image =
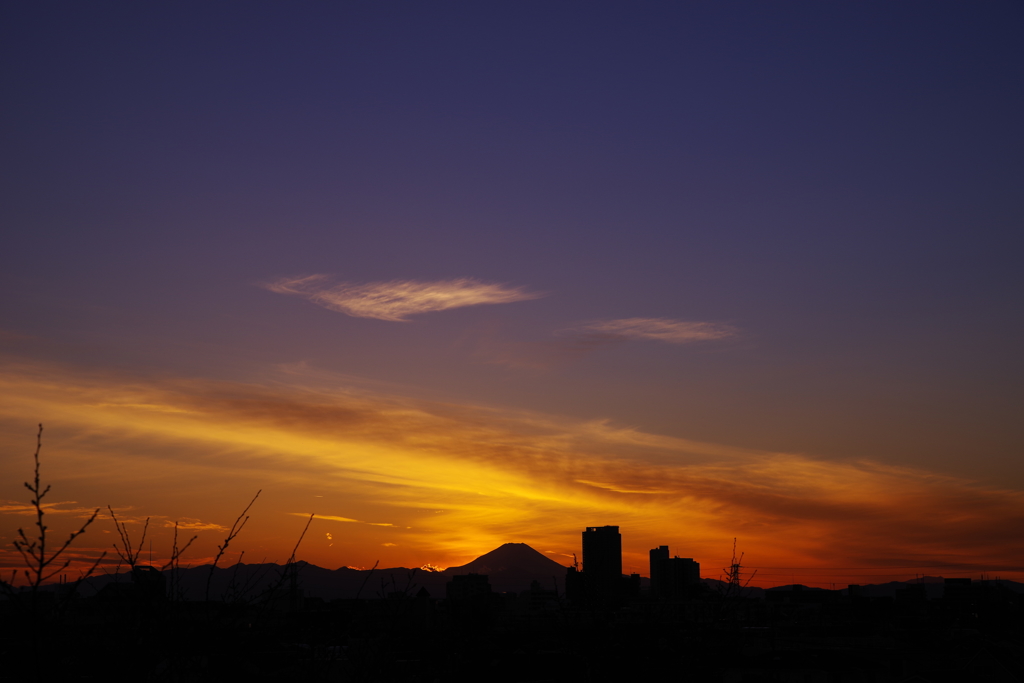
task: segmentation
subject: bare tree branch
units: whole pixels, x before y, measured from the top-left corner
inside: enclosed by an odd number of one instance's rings
[[[235,521],[232,526],[223,544],[218,546],[218,552],[211,565],[206,584],[205,597],[206,602],[209,602],[211,583],[214,571],[219,561],[227,550],[230,543],[240,532],[250,518],[246,514],[263,490],[260,489]]]

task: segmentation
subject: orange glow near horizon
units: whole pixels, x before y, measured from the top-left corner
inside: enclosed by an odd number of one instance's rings
[[[0,377],[0,438],[4,447],[2,503],[3,567],[19,565],[10,544],[17,527],[31,527],[22,483],[30,474],[35,422],[44,421],[43,479],[53,484],[48,520],[57,539],[93,509],[111,504],[137,534],[149,516],[154,561],[166,560],[174,521],[199,538],[184,561],[194,565],[210,561],[223,534],[258,488],[263,490],[247,525],[222,562],[236,562],[285,561],[303,528],[302,516],[317,515],[298,552],[300,559],[323,566],[459,566],[505,542],[524,542],[565,565],[578,553],[584,526],[618,524],[624,537],[624,570],[647,574],[647,549],[666,543],[674,555],[696,558],[705,577],[717,578],[729,560],[734,536],[750,568],[759,567],[753,585],[874,583],[929,575],[1024,577],[1022,552],[1006,542],[1023,528],[1024,495],[934,473],[863,461],[830,462],[794,454],[761,452],[644,433],[600,421],[582,422],[543,415],[423,401],[347,387],[324,387],[308,375],[288,371],[261,383],[123,377],[40,364],[8,365]],[[103,516],[73,546],[79,562],[111,546],[113,524]]]

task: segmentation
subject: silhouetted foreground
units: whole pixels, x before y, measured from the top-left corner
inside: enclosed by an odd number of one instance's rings
[[[841,592],[792,586],[766,590],[745,587],[736,547],[724,581],[702,580],[698,561],[671,556],[666,545],[650,550],[650,581],[636,574],[623,576],[619,526],[587,527],[583,534],[583,565],[563,567],[524,544],[508,543],[464,566],[433,573],[405,569],[327,570],[294,560],[311,515],[286,565],[217,565],[246,523],[258,491],[231,527],[209,567],[181,568],[181,555],[193,542],[174,534],[171,557],[162,570],[139,562],[149,521],[136,541],[108,506],[119,536],[113,549],[129,572],[91,576],[105,556],[99,554],[81,582],[46,585],[70,566],[64,551],[95,520],[98,510],[62,543],[48,540],[43,499],[51,489],[40,478],[41,424],[37,435],[30,503],[35,515],[34,530],[19,529],[14,545],[25,564],[16,575],[25,585],[21,590],[0,582],[0,652],[6,677],[16,681],[126,679],[159,682],[260,680],[366,682],[467,681],[616,681],[648,678],[720,683],[777,681],[811,683],[1024,682],[1024,585],[1013,582],[927,579],[915,583],[849,587]]]
[[[745,681],[875,682],[922,681],[1024,681],[1024,585],[1006,581],[930,580],[924,583],[855,587],[837,592],[796,586],[736,593],[730,583],[685,580],[686,589],[664,592],[622,579],[626,592],[595,600],[586,591],[568,599],[555,571],[567,570],[522,544],[508,544],[464,567],[437,574],[407,570],[326,570],[310,565],[243,565],[215,570],[209,601],[204,596],[208,567],[162,573],[141,565],[132,573],[91,579],[72,597],[68,585],[37,593],[34,605],[26,599],[0,601],[4,660],[18,667],[37,666],[45,679],[100,680],[115,675],[141,681],[288,680],[303,681],[607,681],[651,677],[730,683]],[[490,568],[492,576],[466,570]]]

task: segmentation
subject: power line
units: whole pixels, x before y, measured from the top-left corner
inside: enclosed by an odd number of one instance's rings
[[[881,566],[859,567],[812,567],[778,566],[771,567],[765,566],[755,566],[745,565],[750,568],[776,570],[824,570],[828,571],[851,570],[878,570],[901,569],[934,569],[954,567],[963,567],[963,564],[946,563],[948,564],[917,565],[919,566]],[[1000,567],[999,571],[1024,571],[1024,568],[1016,568],[1012,567],[1008,568]],[[981,571],[980,567],[974,568],[961,570],[963,571]]]

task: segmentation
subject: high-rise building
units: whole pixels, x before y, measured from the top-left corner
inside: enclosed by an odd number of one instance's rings
[[[650,589],[652,596],[661,597],[664,591],[664,573],[665,565],[670,557],[669,552],[669,547],[663,545],[649,551],[650,565]]]
[[[619,581],[622,575],[622,544],[618,526],[604,526],[602,527],[587,527],[582,536],[583,550],[583,572],[588,577],[588,581],[593,580],[612,583]]]
[[[587,527],[582,535],[583,551],[583,580],[587,599],[599,604],[617,600],[623,592],[621,537],[618,526],[604,526],[602,527]]]

